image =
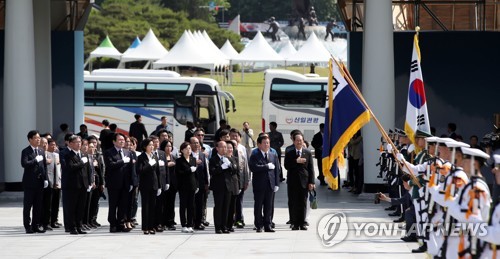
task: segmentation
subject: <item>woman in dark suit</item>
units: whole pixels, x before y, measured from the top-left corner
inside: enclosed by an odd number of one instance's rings
[[[181,156],[176,161],[175,174],[176,172],[180,203],[180,207],[179,211],[182,228],[182,233],[194,233],[193,229],[194,201],[195,194],[198,190],[198,181],[196,173],[196,159],[191,156],[191,148],[189,142],[185,142],[180,145]],[[186,219],[186,213],[187,215],[187,222]]]
[[[175,159],[172,153],[173,146],[171,141],[165,139],[160,145],[160,150],[163,150],[165,152],[166,164],[167,172],[170,184],[170,188],[166,191],[165,202],[165,210],[164,214],[166,215],[162,222],[165,221],[164,227],[169,230],[176,230],[175,216],[175,202],[177,191],[177,179],[175,171]]]
[[[155,213],[156,197],[161,191],[158,180],[159,170],[158,160],[153,157],[153,150],[154,146],[152,140],[148,138],[142,141],[140,146],[143,153],[138,158],[137,165],[137,172],[139,179],[139,187],[141,196],[142,212],[142,229],[145,234],[155,234]]]
[[[235,144],[233,141],[226,141],[227,147],[227,151],[226,156],[231,163],[231,185],[232,187],[230,193],[230,198],[226,229],[231,232],[234,232],[234,227],[233,229],[236,202],[236,198],[240,191],[239,180],[239,168],[238,157],[234,156]]]

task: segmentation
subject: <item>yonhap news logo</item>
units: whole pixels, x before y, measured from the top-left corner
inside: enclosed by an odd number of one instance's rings
[[[346,238],[348,234],[349,228],[346,215],[341,212],[336,213],[331,213],[323,216],[320,220],[317,226],[317,233],[322,242],[323,246],[327,247],[331,247],[341,242]]]

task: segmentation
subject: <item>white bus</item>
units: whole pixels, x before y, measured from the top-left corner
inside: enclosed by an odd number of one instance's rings
[[[325,108],[327,104],[327,97],[328,77],[320,77],[315,74],[308,74],[304,75],[291,71],[285,70],[271,69],[265,71],[265,83],[262,100],[262,130],[269,133],[269,123],[273,121],[277,123],[277,130],[282,133],[285,141],[284,147],[292,144],[288,134],[293,130],[298,129],[304,133],[304,139],[310,143],[315,133],[319,132],[319,124],[324,122],[324,118]]]
[[[91,74],[85,73],[84,78],[85,100],[84,117],[90,134],[99,134],[102,129],[102,120],[106,119],[118,125],[118,131],[128,135],[130,123],[135,122],[134,115],[140,113],[148,134],[153,133],[161,122],[160,118],[166,115],[169,129],[174,134],[174,145],[178,147],[184,140],[184,134],[187,129],[186,122],[191,121],[205,129],[205,142],[210,143],[221,119],[227,119],[226,112],[230,112],[230,101],[234,111],[236,110],[234,98],[232,94],[222,91],[216,80],[207,78],[189,77],[182,77],[177,73],[169,71],[159,71],[120,69],[107,69],[105,70],[94,70]]]

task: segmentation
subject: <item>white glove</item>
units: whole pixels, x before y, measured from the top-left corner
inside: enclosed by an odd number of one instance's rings
[[[274,192],[277,192],[279,190],[279,186],[275,186],[274,188]]]
[[[156,160],[154,159],[150,159],[149,162],[150,166],[154,166],[156,164]]]
[[[44,182],[44,187],[42,188],[47,188],[49,184],[49,183],[46,179]]]
[[[39,155],[35,157],[35,158],[37,162],[41,162],[43,160],[43,156]]]
[[[224,164],[230,164],[230,162],[227,157],[223,157],[222,161],[223,161]]]
[[[88,158],[86,157],[82,157],[81,159],[84,164],[88,163]]]
[[[169,190],[170,184],[166,184],[165,187],[166,190]]]
[[[123,160],[125,164],[130,162],[130,157],[125,157],[127,156],[123,157]]]
[[[392,153],[392,146],[389,144],[387,144],[386,149],[388,153]]]
[[[98,166],[98,164],[97,160],[93,160],[93,166],[96,167]]]
[[[90,192],[92,188],[92,186],[90,186],[87,188],[87,192]]]
[[[159,160],[158,162],[159,166],[165,166],[165,162],[163,160]]]
[[[161,189],[158,189],[157,191],[157,195],[158,197],[161,193]]]
[[[131,192],[133,188],[133,185],[130,185],[129,190],[129,192]]]
[[[270,170],[274,170],[275,169],[275,165],[272,163],[268,163],[267,165]]]
[[[229,165],[225,163],[224,162],[221,166],[221,167],[223,170],[229,168],[230,164]]]
[[[397,156],[397,160],[401,162],[405,162],[405,159],[402,153],[398,153]]]
[[[239,195],[242,191],[243,190],[239,189],[237,194]]]
[[[195,172],[197,168],[198,167],[192,166],[190,167],[191,171],[191,172]]]
[[[198,193],[199,189],[200,188],[196,188],[195,193],[196,195]]]

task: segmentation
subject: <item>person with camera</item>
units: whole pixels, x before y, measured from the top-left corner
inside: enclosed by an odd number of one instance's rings
[[[401,198],[390,198],[382,193],[377,193],[375,199],[376,204],[380,202],[380,199],[384,201],[389,202],[394,206],[400,206],[402,203],[405,208],[407,208],[404,214],[406,225],[405,227],[407,235],[401,239],[406,242],[417,242],[416,232],[410,230],[416,222],[416,218],[415,211],[411,198],[410,192],[406,192]],[[400,178],[402,179],[404,188],[408,191],[411,189],[409,182],[411,178],[409,174],[405,174]]]
[[[255,142],[253,139],[254,134],[252,129],[250,127],[248,122],[244,122],[243,124],[243,128],[241,134],[241,141],[247,150],[247,154],[251,154],[251,150],[256,147]]]

